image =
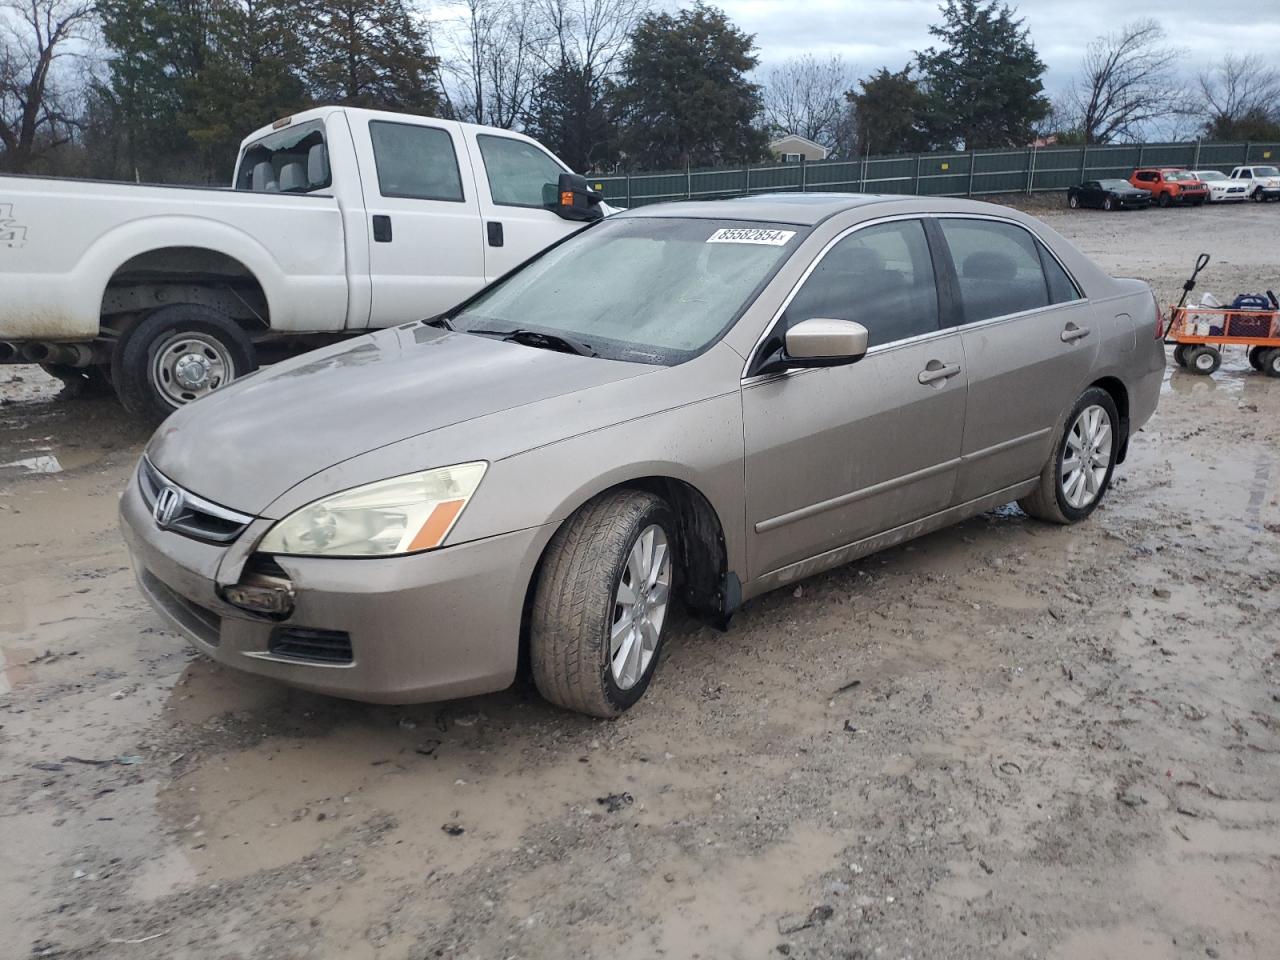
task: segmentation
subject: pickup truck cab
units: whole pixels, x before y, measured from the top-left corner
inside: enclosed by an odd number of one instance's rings
[[[518,133],[437,119],[350,108],[322,107],[279,120],[244,139],[230,188],[171,187],[0,175],[0,362],[37,362],[69,382],[108,381],[129,411],[153,421],[273,359],[363,331],[439,314],[606,211],[596,194],[539,143]]]
[[[1230,178],[1245,185],[1247,195],[1255,201],[1280,200],[1280,169],[1272,165],[1257,164],[1233,168]]]
[[[1180,168],[1146,168],[1135,170],[1130,179],[1131,184],[1140,189],[1148,190],[1151,194],[1152,201],[1164,208],[1174,204],[1204,205],[1209,195],[1209,190],[1205,183],[1188,171]]]

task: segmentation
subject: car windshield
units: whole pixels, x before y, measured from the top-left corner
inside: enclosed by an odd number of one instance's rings
[[[1191,181],[1195,179],[1193,175],[1185,171],[1166,171],[1163,175],[1165,180],[1178,182],[1185,181]]]
[[[1109,190],[1129,190],[1133,189],[1132,185],[1127,181],[1116,179],[1108,179],[1099,182],[1102,189]]]
[[[792,224],[640,216],[608,219],[554,247],[450,316],[451,327],[459,331],[494,336],[513,335],[534,346],[556,337],[606,358],[672,366],[691,358],[719,340],[809,230]]]
[[[1271,177],[1280,176],[1280,170],[1273,166],[1266,166],[1262,167],[1254,167],[1254,177]]]
[[[1197,172],[1197,176],[1204,181],[1221,181],[1229,179],[1224,174],[1218,171],[1205,171]]]

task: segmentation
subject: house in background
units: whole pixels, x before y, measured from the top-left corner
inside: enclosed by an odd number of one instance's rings
[[[769,150],[780,160],[784,162],[818,161],[827,159],[828,150],[820,144],[795,134],[789,134],[769,143]]]

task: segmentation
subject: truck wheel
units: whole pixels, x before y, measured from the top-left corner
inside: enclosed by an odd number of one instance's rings
[[[1265,196],[1261,187],[1256,187],[1251,196],[1254,201],[1260,203],[1265,202]]]
[[[1221,361],[1221,353],[1212,346],[1201,345],[1193,348],[1186,353],[1187,369],[1191,372],[1202,375],[1210,375],[1219,368]]]
[[[156,310],[120,340],[112,357],[112,380],[121,403],[131,414],[157,424],[180,406],[198,399],[257,368],[254,346],[242,329],[227,317],[207,307],[191,304],[176,304]]]
[[[659,661],[669,609],[674,598],[678,526],[674,514],[662,499],[645,491],[625,490],[602,495],[584,505],[558,530],[547,549],[536,584],[529,625],[531,663],[535,682],[543,697],[560,706],[598,717],[616,717],[637,702],[646,690]]]

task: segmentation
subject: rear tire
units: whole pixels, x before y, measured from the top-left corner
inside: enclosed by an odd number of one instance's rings
[[[158,424],[180,406],[197,399],[258,368],[254,346],[244,331],[226,316],[205,306],[190,304],[175,304],[155,311],[120,339],[113,354],[111,369],[115,391],[126,410],[147,422]]]
[[[1212,375],[1221,365],[1221,354],[1214,346],[1200,345],[1189,350],[1186,354],[1187,369],[1191,372],[1200,375]]]
[[[1260,358],[1262,372],[1271,377],[1280,378],[1280,348],[1272,348],[1264,351]]]
[[[84,367],[76,367],[60,364],[41,363],[40,367],[47,374],[63,382],[63,395],[71,399],[89,396],[112,393],[112,385],[110,380],[108,367],[104,365],[91,365]]]
[[[656,669],[674,596],[678,527],[674,513],[662,499],[646,491],[624,490],[603,494],[584,505],[560,528],[549,544],[538,575],[529,627],[531,662],[535,684],[544,698],[562,707],[601,718],[617,717],[641,699]]]
[[[1163,192],[1159,194],[1157,201],[1158,205],[1162,208],[1169,208],[1171,201],[1168,192]]]
[[[1031,517],[1057,524],[1072,524],[1087,518],[1097,507],[1109,488],[1120,444],[1120,420],[1114,400],[1108,392],[1098,387],[1090,387],[1077,400],[1066,418],[1053,455],[1043,469],[1037,488],[1017,503]]]
[[[1068,194],[1068,207],[1074,210],[1080,208],[1080,201],[1078,196],[1074,194]]]
[[[1262,346],[1251,347],[1248,353],[1249,364],[1256,370],[1260,372],[1264,370],[1263,356],[1269,349]]]

